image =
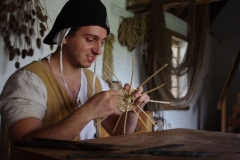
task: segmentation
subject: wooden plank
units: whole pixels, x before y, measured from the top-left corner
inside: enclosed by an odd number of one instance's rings
[[[126,7],[127,10],[136,13],[148,11],[151,7],[152,3],[152,0],[127,0]],[[163,0],[164,7],[163,5],[164,10],[175,8],[184,7],[188,6],[188,0]],[[220,1],[223,1],[221,0],[196,0],[197,5],[198,4],[209,3]]]
[[[123,154],[129,153],[131,151],[153,147],[166,145],[173,144],[183,144],[185,147],[171,149],[168,151],[192,151],[214,153],[219,154],[218,156],[200,157],[191,157],[169,156],[158,156],[144,157],[144,156],[128,158],[121,158],[124,159],[141,159],[148,160],[146,159],[157,160],[177,160],[175,159],[190,160],[202,159],[207,160],[221,160],[240,159],[240,154],[238,154],[240,150],[240,136],[236,134],[225,133],[205,131],[200,130],[180,129],[172,129],[168,130],[153,132],[149,132],[137,134],[110,137],[88,140],[85,141],[94,143],[109,144],[124,145],[128,145],[128,147],[124,146],[118,148],[121,149],[116,151],[110,152],[98,151],[68,150],[64,150],[44,149],[40,148],[20,147],[14,146],[13,152],[14,158],[11,160],[28,159],[32,159],[36,160],[41,159],[54,160],[58,159],[61,160],[66,159],[67,155],[72,154],[102,154],[116,154],[114,153]],[[105,160],[109,160],[113,158],[90,158],[99,160],[101,159]]]

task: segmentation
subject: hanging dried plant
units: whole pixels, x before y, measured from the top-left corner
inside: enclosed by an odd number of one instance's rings
[[[27,26],[26,25],[22,25],[21,28],[21,32],[25,35],[27,35]]]
[[[6,42],[5,43],[5,47],[8,48],[11,46],[11,41],[10,40]]]
[[[36,41],[36,46],[39,48],[41,48],[41,38],[37,38]]]
[[[21,53],[19,48],[15,48],[15,51],[16,55],[20,56]]]
[[[30,37],[27,35],[24,37],[26,43],[28,44],[26,45],[30,45],[31,41]]]
[[[46,31],[46,28],[44,24],[42,23],[40,23],[40,28],[44,31]]]
[[[46,9],[45,0],[4,0],[0,1],[0,34],[2,37],[9,55],[9,61],[13,61],[17,55],[17,62],[15,63],[15,67],[20,68],[19,57],[25,60],[26,56],[34,56],[34,48],[32,48],[32,40],[36,38],[36,48],[41,49],[41,41],[42,41],[41,37],[43,37],[45,32],[48,28],[47,23],[49,16]]]
[[[9,52],[9,60],[12,61],[13,60],[15,56],[15,52],[14,49],[10,49]]]
[[[47,22],[48,18],[48,16],[46,15],[44,16],[43,17],[42,22]]]
[[[40,32],[41,37],[44,37],[44,30],[41,29]]]
[[[6,42],[10,41],[10,34],[9,33],[5,35],[3,39],[5,43]]]
[[[31,57],[34,55],[34,51],[31,47],[28,52],[28,56],[32,56]]]
[[[15,64],[15,68],[19,69],[20,65],[21,64],[17,61]]]
[[[27,50],[25,49],[23,49],[21,55],[23,60],[24,58],[25,60],[25,58],[27,55]]]
[[[34,29],[33,28],[29,28],[28,32],[30,36],[33,36],[34,32]]]
[[[34,9],[32,9],[31,12],[34,17],[36,14],[36,13]]]

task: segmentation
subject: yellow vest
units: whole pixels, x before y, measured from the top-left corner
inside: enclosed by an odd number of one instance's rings
[[[51,125],[56,123],[60,121],[67,116],[73,112],[74,112],[77,107],[75,103],[72,99],[56,79],[51,72],[50,72],[39,62],[33,62],[23,68],[35,74],[43,81],[44,85],[45,84],[47,91],[47,108],[43,121],[43,127]],[[91,71],[87,69],[83,69],[87,79],[88,84],[87,89],[88,87],[88,93],[86,93],[88,97],[89,98],[93,96],[92,89],[93,79],[94,75]],[[95,84],[95,93],[102,91],[101,85],[98,79],[96,77]]]

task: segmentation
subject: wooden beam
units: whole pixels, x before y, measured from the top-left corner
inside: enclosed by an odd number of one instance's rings
[[[137,13],[142,12],[144,12],[150,9],[151,7],[152,0],[127,0],[126,9],[127,10],[131,12]]]
[[[231,70],[230,71],[229,75],[228,76],[224,86],[221,94],[217,105],[217,109],[221,110],[222,113],[221,118],[221,131],[223,132],[227,131],[226,130],[227,117],[226,119],[227,112],[227,107],[226,105],[227,93],[230,86],[233,78],[235,74],[238,67],[238,65],[240,61],[240,49],[239,51],[236,58]]]
[[[127,0],[126,8],[128,11],[136,13],[148,11],[151,8],[152,0]],[[189,0],[163,0],[163,6],[164,10],[175,8],[183,7],[188,6]],[[219,1],[223,1],[221,0],[196,0],[196,4],[210,3]]]
[[[226,102],[226,94],[223,98],[221,112],[221,132],[226,132],[227,128],[226,126],[227,124],[227,117],[226,119],[227,115]]]
[[[188,6],[189,2],[189,0],[164,0],[164,6],[163,6],[165,10],[173,8],[176,8]],[[212,3],[213,2],[222,1],[220,0],[196,0],[196,4]]]
[[[240,51],[239,49],[237,56],[231,69],[228,76],[224,86],[222,92],[218,101],[217,108],[219,110],[223,109],[222,108],[222,105],[226,95],[227,95],[228,90],[231,84],[232,80],[233,79],[238,68],[238,65],[240,61]]]

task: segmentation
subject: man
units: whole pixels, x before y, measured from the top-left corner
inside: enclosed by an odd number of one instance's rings
[[[123,134],[123,129],[124,117],[123,115],[115,132],[112,132],[121,112],[117,109],[116,100],[121,93],[120,91],[109,90],[107,84],[101,79],[96,78],[93,73],[86,69],[92,65],[98,55],[102,53],[101,47],[110,31],[105,7],[100,0],[69,0],[64,6],[57,18],[50,33],[44,38],[44,43],[49,44],[58,44],[59,46],[55,52],[42,60],[33,62],[14,73],[5,84],[0,99],[1,114],[8,127],[10,141],[21,140],[31,137],[37,137],[67,140],[88,139],[96,137],[96,129],[94,124],[94,120],[108,117],[102,123],[102,125],[110,135],[118,135]],[[132,95],[136,98],[135,103],[141,107],[149,101],[149,96],[143,93],[143,88],[141,87]],[[126,128],[126,134],[130,134],[134,132],[138,118],[133,111],[128,114],[128,120]],[[129,85],[125,84],[124,89],[129,89]]]

